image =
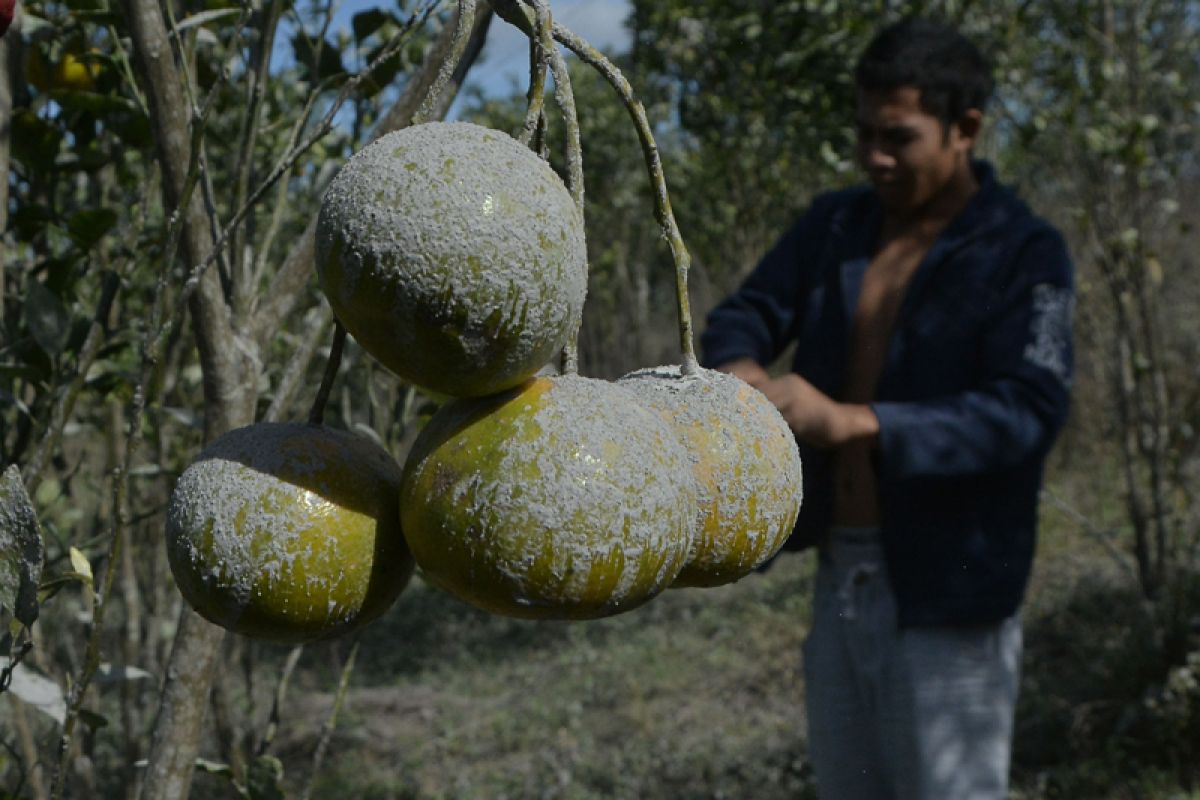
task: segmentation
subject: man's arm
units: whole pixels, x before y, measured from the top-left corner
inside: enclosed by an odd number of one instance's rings
[[[763,367],[775,360],[795,335],[800,307],[804,297],[804,270],[812,263],[813,255],[822,249],[822,242],[829,229],[830,204],[817,201],[792,228],[788,230],[762,259],[736,292],[727,297],[709,313],[705,330],[700,340],[704,365],[732,372],[753,385],[766,377]],[[745,370],[754,380],[749,379],[742,374]],[[758,367],[757,371],[750,369],[751,364]]]
[[[1058,232],[1044,231],[1024,245],[1000,305],[979,347],[979,359],[986,376],[977,389],[933,400],[917,402],[875,402],[871,406],[879,422],[880,473],[891,479],[980,474],[1013,466],[1049,448],[1067,416],[1072,366],[1071,323],[1073,296],[1071,261]]]
[[[776,407],[795,434],[803,443],[820,448],[829,448],[856,442],[876,442],[880,429],[880,422],[869,405],[840,403],[832,399],[795,373],[790,373],[767,381],[756,385]]]
[[[786,422],[800,440],[814,447],[827,448],[860,441],[876,442],[879,431],[879,421],[870,405],[840,403],[827,396],[802,377],[793,372],[773,379],[761,364],[748,357],[718,366],[717,371],[729,373],[760,390],[780,412]]]

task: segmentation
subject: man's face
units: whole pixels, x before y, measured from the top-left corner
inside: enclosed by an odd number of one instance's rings
[[[974,137],[966,134],[960,125],[950,125],[948,131],[941,120],[923,110],[919,102],[919,90],[914,87],[902,87],[886,92],[859,91],[857,119],[858,160],[888,211],[902,213],[918,212],[951,181],[961,169],[969,169],[969,156]]]

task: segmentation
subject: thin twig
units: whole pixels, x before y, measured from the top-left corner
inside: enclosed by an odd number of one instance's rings
[[[655,214],[674,260],[676,277],[675,285],[679,317],[679,331],[683,374],[695,374],[699,368],[694,349],[690,305],[687,290],[687,274],[690,267],[690,256],[683,241],[673,214],[660,155],[644,107],[634,94],[631,86],[619,69],[597,49],[556,21],[553,25],[554,38],[602,75],[618,94],[632,119],[638,134],[654,195]],[[492,0],[493,7],[502,18],[529,34],[533,29],[534,23],[528,10],[515,0]]]
[[[274,422],[283,419],[297,389],[306,372],[318,345],[328,327],[332,314],[327,304],[319,304],[314,311],[314,317],[309,324],[310,328],[278,383],[271,403],[263,418],[267,422]]]
[[[334,334],[324,375],[308,417],[308,424],[316,426],[322,425],[324,412],[336,373],[339,369],[346,336],[346,330],[339,320],[334,320]]]
[[[303,652],[304,645],[296,645],[290,650],[286,660],[277,685],[267,725],[262,737],[256,749],[256,757],[265,754],[271,745],[278,730],[281,715],[280,710],[283,704],[290,681],[291,676],[294,671]]]
[[[270,78],[269,71],[278,24],[282,11],[283,0],[271,0],[265,11],[265,19],[256,43],[254,53],[256,60],[251,69],[247,69],[247,110],[244,118],[235,171],[235,196],[234,208],[240,206],[248,193],[253,167],[253,155],[261,127],[261,120],[265,96],[265,86]],[[233,305],[238,316],[244,311],[254,285],[251,280],[252,270],[241,250],[241,244],[247,234],[243,230],[240,235],[235,236],[231,245],[232,263]]]
[[[585,197],[581,132],[569,70],[566,60],[552,39],[552,20],[547,8],[537,31],[538,37],[542,39],[542,50],[548,54],[550,67],[554,80],[556,102],[563,116],[565,131],[565,159],[567,167],[567,186],[582,220],[585,215]],[[572,375],[578,373],[578,340],[581,323],[580,319],[561,355],[560,368],[564,374]],[[545,0],[532,0],[537,8],[545,5]]]
[[[455,72],[468,44],[474,23],[476,11],[476,0],[458,0],[454,23],[454,33],[448,57],[441,62],[437,75],[424,100],[413,117],[413,123],[419,123],[430,120],[434,115],[446,86]]]
[[[323,725],[321,735],[313,757],[313,764],[308,782],[300,800],[310,800],[319,773],[335,728],[338,716],[346,695],[359,646],[359,641],[356,635],[349,655],[341,673],[334,703],[327,722]]]
[[[216,237],[209,255],[189,270],[176,305],[178,310],[168,325],[151,326],[159,331],[150,351],[155,351],[184,320],[184,312],[191,297],[198,288],[205,272],[214,262],[222,258],[222,251],[232,233],[261,198],[294,164],[306,152],[329,131],[340,107],[370,72],[394,53],[412,30],[421,12],[417,11],[411,16],[406,26],[365,71],[347,81],[338,97],[312,134],[291,149],[250,196],[224,227],[220,235]],[[182,210],[187,206],[181,202],[172,218],[171,233],[167,253],[174,252],[174,245],[182,232]],[[189,196],[198,179],[198,170],[190,170],[187,186]],[[432,4],[424,7],[422,23],[436,4],[436,0]],[[198,147],[193,146],[193,166],[196,166]]]
[[[300,289],[309,281],[313,270],[314,238],[317,216],[313,213],[305,230],[296,240],[280,267],[274,272],[269,288],[258,296],[263,301],[256,309],[252,320],[254,339],[260,341],[277,327],[278,323],[290,313]],[[370,137],[373,141],[390,132],[408,126],[436,76],[438,65],[446,58],[452,44],[454,29],[446,27],[434,42],[417,73],[408,80],[401,95],[378,122]],[[442,119],[484,45],[493,15],[491,7],[485,7],[477,16],[466,51],[435,109],[435,118]]]
[[[27,464],[24,472],[23,479],[30,494],[34,494],[41,481],[43,467],[58,447],[62,437],[63,429],[71,415],[90,368],[95,360],[104,341],[104,335],[109,314],[121,282],[116,273],[106,272],[102,280],[100,298],[90,326],[76,362],[75,376],[55,402],[47,428],[33,456]]]
[[[1051,490],[1043,488],[1041,494],[1048,500],[1080,526],[1084,533],[1099,543],[1122,571],[1126,573],[1132,583],[1138,583],[1138,576],[1123,552],[1116,548],[1105,533],[1092,523],[1090,519]]]

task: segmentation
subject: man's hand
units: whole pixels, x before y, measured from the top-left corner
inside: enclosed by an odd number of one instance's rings
[[[716,371],[731,374],[756,388],[761,390],[764,385],[770,381],[770,376],[762,365],[750,357],[745,357],[717,366]]]
[[[776,407],[799,439],[809,445],[822,448],[833,447],[851,442],[874,439],[879,433],[879,422],[870,406],[838,403],[823,393],[799,375],[790,373],[773,379],[769,378],[759,384],[755,384]]]

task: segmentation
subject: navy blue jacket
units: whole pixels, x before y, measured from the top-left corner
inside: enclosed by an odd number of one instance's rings
[[[883,546],[903,626],[986,623],[1009,616],[1020,606],[1033,557],[1037,503],[1045,457],[1067,416],[1071,375],[1072,265],[1062,236],[995,180],[990,166],[978,161],[974,166],[981,187],[960,215],[945,229],[916,270],[901,307],[872,407],[881,425],[876,461],[879,481]],[[712,310],[701,342],[706,366],[717,366],[745,356],[769,365],[792,341],[797,343],[792,369],[834,399],[840,397],[846,374],[849,336],[865,269],[877,245],[883,210],[872,188],[860,187],[817,197],[808,211],[768,253],[738,291]],[[801,446],[805,497],[790,548],[817,542],[831,522],[832,496],[829,452]]]

